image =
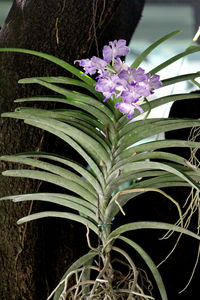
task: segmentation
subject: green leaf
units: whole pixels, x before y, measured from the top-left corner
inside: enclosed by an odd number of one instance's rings
[[[62,187],[75,193],[81,196],[81,197],[94,204],[96,204],[97,200],[97,197],[96,197],[91,193],[81,186],[75,182],[50,173],[42,171],[30,170],[8,170],[1,173],[5,176],[20,177],[28,178],[46,181]]]
[[[43,81],[44,80],[35,79],[34,82],[46,87],[47,88],[64,96],[68,99],[84,103],[95,107],[105,114],[109,119],[110,117],[110,122],[114,120],[114,116],[112,111],[102,102],[90,96],[83,94],[84,93],[74,92],[72,91],[56,85]]]
[[[99,128],[93,128],[95,127],[81,120],[71,120],[66,123],[80,130],[89,136],[94,139],[99,143],[100,143],[103,148],[106,152],[110,154],[111,152],[111,144],[108,138],[106,138],[105,133],[100,131]]]
[[[51,127],[47,125],[40,124],[37,122],[32,122],[31,125],[45,130],[57,136],[61,139],[65,141],[67,143],[79,153],[85,160],[92,169],[93,171],[96,175],[101,186],[104,186],[104,180],[103,175],[96,163],[92,159],[84,150],[80,145],[71,138],[65,134],[61,131]],[[18,115],[15,115],[15,113],[6,113],[2,115],[5,117],[9,115],[9,116],[14,118],[18,118]]]
[[[121,137],[118,142],[119,146],[118,151],[121,151],[134,144],[146,138],[148,138],[152,137],[157,134],[179,129],[188,128],[198,126],[200,125],[200,120],[188,119],[178,119],[174,120],[170,119],[164,119],[161,121],[159,121],[152,124],[143,125],[142,127],[138,128],[133,131],[132,128],[135,125],[129,124],[124,127],[128,126],[129,128],[128,132]]]
[[[174,127],[176,123],[179,126],[183,125],[184,127],[186,122],[197,122],[197,126],[199,126],[199,120],[188,118],[151,118],[153,119],[140,120],[133,122],[129,123],[122,127],[119,131],[119,138],[123,139],[124,138],[130,135],[134,137],[149,129],[150,132],[155,128],[159,127],[163,127],[164,128],[169,125]],[[154,132],[153,134],[150,133],[149,136],[154,136]],[[193,126],[193,125],[194,124],[190,125]],[[145,136],[146,138],[146,133]]]
[[[17,222],[18,225],[34,220],[35,220],[47,217],[53,217],[62,218],[78,222],[83,224],[84,225],[88,225],[88,226],[92,231],[98,235],[98,233],[99,231],[97,226],[92,222],[88,219],[78,215],[70,213],[65,212],[51,211],[47,211],[43,212],[35,213],[19,219]]]
[[[136,243],[126,237],[120,236],[119,239],[130,245],[132,248],[136,250],[143,259],[149,268],[154,278],[160,293],[161,298],[162,300],[166,300],[168,299],[165,287],[161,276],[155,264],[150,257],[144,250],[143,248]]]
[[[168,173],[164,174],[161,174],[161,175],[150,178],[145,179],[145,177],[149,177],[144,175],[143,179],[139,182],[135,183],[133,187],[133,185],[130,186],[130,188],[134,188],[136,189],[141,188],[145,188],[152,187],[159,188],[175,186],[189,186],[190,184],[183,179],[172,174],[166,174]],[[184,174],[189,177],[193,180],[199,181],[200,177],[200,174],[196,172],[185,172]],[[134,196],[133,194],[133,196],[132,199]]]
[[[157,73],[171,64],[175,62],[181,58],[190,54],[200,51],[200,46],[193,46],[186,49],[186,50],[178,54],[171,58],[154,68],[150,71],[150,74],[153,75]]]
[[[131,177],[131,173],[140,170],[147,170],[152,169],[159,170],[163,170],[167,172],[171,173],[179,177],[187,182],[196,189],[200,189],[200,185],[196,183],[177,168],[177,165],[174,165],[174,167],[166,163],[154,162],[149,161],[145,161],[143,162],[135,162],[128,164],[124,165],[122,169],[121,167],[121,175],[122,177],[124,173],[126,175],[130,174],[130,179]]]
[[[61,178],[69,180],[74,182],[81,186],[85,189],[90,193],[96,196],[96,192],[92,185],[81,177],[75,174],[75,173],[54,164],[35,159],[22,157],[18,155],[16,156],[10,155],[8,156],[4,156],[0,157],[0,161],[1,160],[9,162],[13,162],[20,163],[20,164],[32,166],[32,167],[41,169],[57,175],[61,176]]]
[[[131,163],[124,165],[114,172],[110,176],[107,181],[107,186],[106,193],[110,198],[113,194],[113,190],[117,190],[121,185],[132,180],[140,178],[145,176],[145,171],[154,170],[156,171],[161,170],[168,172],[166,174],[170,173],[179,178],[178,182],[183,181],[187,182],[191,186],[198,190],[200,189],[200,185],[195,182],[194,178],[189,175],[185,172],[182,172],[186,169],[180,170],[176,165],[172,165],[165,163],[153,162],[146,161],[142,162],[137,162]],[[141,192],[136,190],[139,188],[146,188],[145,181],[141,180],[139,183],[135,183],[122,190],[123,193],[132,194],[126,197],[126,201],[122,203],[121,200],[121,196],[117,197],[119,198],[118,202],[122,208],[127,201],[135,196]],[[111,217],[114,217],[114,214],[118,212],[118,210],[112,207],[117,205],[113,203],[112,199],[107,207],[106,218],[108,218],[107,222],[110,222]],[[151,186],[148,185],[150,189],[157,187],[157,183],[159,182],[159,178],[157,177],[152,179],[151,180]],[[152,176],[151,172],[147,172],[147,176]],[[173,184],[178,180],[173,178]],[[153,173],[153,177],[158,174]],[[166,177],[164,181],[168,182]]]
[[[62,103],[66,105],[70,105],[76,107],[77,107],[85,111],[89,114],[93,116],[98,120],[105,124],[109,124],[109,125],[112,129],[113,125],[113,124],[106,114],[95,107],[91,105],[84,103],[80,101],[75,101],[72,99],[66,99],[62,97],[55,97],[51,96],[45,97],[40,96],[38,97],[33,97],[17,99],[13,102],[19,103],[24,102],[49,102]]]
[[[127,181],[128,183],[131,180],[136,180],[139,178],[157,176],[162,175],[167,173],[164,171],[151,171],[141,170],[138,168],[135,172],[131,174],[131,179],[130,179],[130,175],[129,173],[125,175],[121,171],[123,170],[124,166],[135,162],[143,162],[149,160],[153,161],[154,159],[164,162],[162,163],[167,163],[172,162],[176,163],[175,168],[178,168],[178,164],[184,166],[183,170],[179,170],[182,172],[187,175],[188,174],[187,170],[193,170],[190,166],[185,159],[180,156],[173,154],[165,152],[157,151],[153,152],[147,152],[136,154],[135,156],[124,159],[123,160],[119,159],[113,166],[108,175],[107,182],[111,182],[110,183],[109,185],[111,190],[114,189],[112,190],[118,189],[118,187]],[[198,176],[198,172],[195,168],[195,175]]]
[[[186,166],[186,163],[184,158],[178,155],[166,152],[158,151],[154,151],[156,152],[149,152],[139,153],[133,156],[123,160],[119,159],[120,160],[116,159],[117,162],[113,167],[111,171],[113,172],[115,170],[119,168],[125,164],[138,161],[150,160],[154,159],[171,161]]]
[[[71,168],[77,172],[87,180],[93,187],[97,192],[98,193],[102,193],[102,189],[100,185],[94,176],[88,170],[88,169],[76,162],[71,160],[67,159],[64,157],[49,153],[41,152],[31,152],[33,153],[28,153],[16,154],[19,155],[22,157],[27,157],[42,158],[58,162],[63,164]]]
[[[22,119],[33,119],[33,117],[37,117],[41,118],[45,120],[48,118],[52,118],[56,120],[60,121],[81,130],[81,131],[86,133],[89,136],[93,138],[102,145],[104,149],[108,152],[110,152],[110,141],[106,138],[102,131],[106,130],[105,129],[102,123],[101,123],[96,120],[95,120],[89,115],[81,113],[78,111],[74,111],[73,114],[68,113],[60,112],[48,111],[48,110],[29,108],[18,108],[12,113],[5,113],[1,116],[6,117],[8,117]]]
[[[133,146],[128,149],[124,150],[123,152],[119,154],[119,159],[121,159],[128,158],[137,154],[138,153],[147,151],[151,151],[164,148],[181,147],[187,147],[196,148],[200,148],[200,143],[198,142],[193,142],[182,140],[175,140],[171,139],[173,140],[161,140],[149,142],[144,143],[139,145]],[[115,153],[115,155],[118,155],[118,153]]]
[[[122,233],[134,230],[143,229],[151,229],[168,230],[177,232],[185,234],[196,239],[200,240],[200,236],[184,228],[174,225],[167,223],[161,222],[156,222],[144,221],[140,222],[134,222],[123,225],[117,228],[109,234],[108,240],[117,236],[118,235],[122,234]]]
[[[45,117],[51,118],[66,122],[70,122],[74,121],[77,122],[81,121],[85,123],[86,125],[89,124],[93,127],[94,131],[97,132],[96,128],[97,128],[102,131],[104,131],[104,127],[102,123],[100,122],[90,114],[84,112],[79,110],[65,109],[47,110],[28,107],[18,107],[14,110],[20,116],[19,114],[28,114],[32,116]],[[7,116],[13,116],[8,114]]]
[[[82,72],[75,67],[71,65],[63,60],[51,55],[44,53],[32,50],[16,48],[0,48],[0,52],[15,52],[29,54],[37,56],[43,58],[56,64],[73,74],[83,81],[90,85],[94,85],[95,81],[93,79],[86,75],[83,76],[83,72]]]
[[[169,78],[162,80],[162,87],[163,87],[173,84],[184,81],[191,80],[196,79],[194,78],[200,77],[200,72],[195,72],[197,73],[193,73],[182,75],[177,76]]]
[[[59,130],[58,130],[47,125],[40,124],[35,122],[35,124],[33,121],[33,126],[43,129],[57,136],[61,139],[68,143],[71,147],[81,155],[92,169],[95,174],[96,175],[98,180],[102,187],[103,185],[104,187],[104,179],[103,174],[96,163],[94,161],[87,153],[78,143],[68,136]]]
[[[37,127],[47,130],[57,130],[61,133],[63,133],[79,143],[79,145],[85,149],[99,165],[102,160],[109,168],[110,164],[110,159],[109,155],[105,149],[103,148],[101,144],[86,134],[82,131],[72,126],[56,120],[47,118],[44,119],[40,118],[32,118],[34,119],[25,120],[25,123]]]
[[[185,93],[187,94],[176,94],[168,96],[161,97],[153,100],[149,102],[151,106],[151,109],[158,107],[164,104],[166,104],[172,102],[188,99],[198,99],[197,102],[199,99],[199,94],[191,93],[192,94]],[[128,120],[124,114],[118,121],[117,125],[116,125],[119,129],[130,121],[129,118]],[[141,106],[145,113],[146,112],[149,110],[149,105],[146,103],[142,104]],[[135,119],[141,113],[138,111],[139,110],[135,111],[134,115]]]
[[[128,201],[134,201],[137,196],[148,192],[147,188],[152,189],[159,189],[167,187],[172,187],[191,186],[186,182],[175,176],[166,174],[166,175],[154,177],[152,178],[140,181],[139,182],[129,186],[128,189],[134,189],[135,191],[131,193],[121,194],[118,198],[119,207],[114,201],[110,202],[106,210],[106,223],[109,223],[120,211],[120,207],[123,208]],[[148,176],[148,173],[150,177],[151,175],[152,177],[153,171],[151,172],[142,173],[138,173],[138,176]],[[147,194],[146,198],[147,202],[149,199],[148,195]],[[136,192],[137,188],[139,190]],[[144,189],[143,191],[141,190]]]
[[[77,151],[77,142],[75,147],[71,145],[73,145],[75,140],[94,158],[96,162],[97,162],[99,166],[102,160],[109,169],[110,165],[110,158],[109,154],[102,146],[99,142],[95,140],[91,137],[86,134],[81,130],[76,128],[73,126],[57,120],[48,118],[42,118],[31,116],[28,114],[22,114],[22,113],[18,115],[23,119],[25,119],[24,122],[28,124],[51,132],[61,138],[64,133],[65,139],[63,139]],[[14,118],[18,118],[17,113],[7,113],[2,116],[9,116]],[[72,137],[73,141],[69,138]]]
[[[102,94],[102,93],[96,91],[94,86],[89,85],[80,80],[74,79],[67,77],[60,76],[56,76],[54,77],[38,77],[24,78],[19,80],[18,83],[23,84],[25,84],[34,83],[36,79],[44,81],[50,83],[57,83],[61,84],[77,86],[82,87],[86,89],[90,92],[101,101],[105,98],[104,97]]]
[[[38,200],[50,202],[58,204],[64,206],[68,207],[68,202],[82,205],[83,206],[89,210],[94,213],[96,212],[96,208],[95,204],[89,202],[84,200],[83,198],[76,197],[71,195],[58,193],[34,193],[30,194],[24,194],[8,196],[0,198],[0,200],[11,200],[14,202],[19,202],[33,200]],[[55,198],[55,203],[54,201]],[[67,206],[66,204],[67,202]]]
[[[175,30],[177,31],[174,31],[166,35],[158,40],[152,44],[143,52],[137,57],[131,66],[131,68],[138,68],[138,67],[152,51],[162,43],[175,35],[181,32],[180,30]]]
[[[82,213],[86,216],[93,220],[94,222],[98,222],[98,219],[96,215],[97,208],[95,206],[81,198],[80,198],[65,194],[49,193],[36,193],[32,194],[29,194],[19,195],[4,197],[0,198],[0,200],[6,200],[10,199],[14,202],[31,201],[35,200],[53,203],[59,205],[76,210],[78,212]]]

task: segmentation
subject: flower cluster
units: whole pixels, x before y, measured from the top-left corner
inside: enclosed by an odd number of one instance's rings
[[[139,67],[138,69],[128,67],[120,58],[122,56],[126,56],[130,51],[126,44],[125,40],[114,41],[103,47],[103,59],[94,56],[90,59],[75,60],[75,63],[78,62],[80,66],[84,68],[84,74],[92,75],[98,72],[97,81],[95,88],[97,91],[102,92],[105,97],[104,101],[114,97],[120,101],[114,106],[119,109],[122,114],[127,114],[127,118],[131,118],[134,114],[134,110],[137,109],[142,113],[144,112],[140,106],[143,102],[145,98],[152,94],[154,89],[158,89],[162,86],[159,75],[154,75],[152,76]]]

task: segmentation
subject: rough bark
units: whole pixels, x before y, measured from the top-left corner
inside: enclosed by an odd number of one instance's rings
[[[0,47],[14,47],[31,49],[48,53],[64,59],[70,63],[79,58],[89,57],[97,51],[98,46],[100,47],[109,40],[124,38],[129,41],[140,18],[144,2],[135,0],[130,1],[124,0],[87,0],[83,1],[77,0],[15,0],[3,27],[0,32]],[[65,270],[81,251],[79,246],[80,240],[76,238],[81,229],[73,223],[56,220],[48,220],[33,222],[24,226],[16,226],[16,220],[29,213],[43,209],[40,204],[25,203],[16,205],[8,201],[1,201],[0,206],[0,299],[25,300],[46,299],[47,294],[55,285]],[[18,85],[17,83],[20,78],[35,76],[64,75],[63,71],[52,64],[33,56],[11,53],[0,53],[0,112],[10,111],[14,109],[13,99],[29,96],[48,92],[46,90],[33,86]],[[55,151],[57,142],[48,137],[43,144],[43,133],[23,124],[19,121],[0,119],[0,154],[9,154],[40,149],[51,151]],[[15,179],[1,176],[0,185],[0,196],[38,191],[40,185],[38,181]],[[0,167],[3,171],[6,167],[4,163],[0,162]],[[74,158],[74,154],[68,151],[67,155]],[[43,191],[46,186],[42,185]]]

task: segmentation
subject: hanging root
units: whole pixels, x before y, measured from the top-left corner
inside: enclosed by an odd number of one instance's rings
[[[70,272],[59,284],[47,299],[50,300],[58,289],[62,286],[62,291],[58,300],[150,300],[154,299],[151,293],[152,286],[145,272],[138,269],[136,267],[129,255],[122,249],[113,246],[111,251],[117,252],[123,259],[116,258],[112,260],[110,258],[110,252],[108,256],[101,254],[100,258],[101,260],[101,268],[98,264],[98,261],[94,262],[94,265],[90,265],[84,266]],[[90,271],[91,277],[87,279],[84,275],[86,271]],[[69,286],[69,282],[73,282],[73,284]],[[147,291],[149,295],[146,294]]]
[[[184,212],[182,215],[182,219],[183,227],[187,229],[188,229],[189,226],[191,222],[192,217],[196,214],[198,215],[197,222],[197,234],[199,234],[200,230],[200,203],[199,190],[197,190],[192,187],[190,193],[187,198],[183,206]],[[198,170],[200,163],[196,155],[198,148],[191,148],[190,150],[191,152],[189,161],[185,161],[186,165],[194,171]],[[200,243],[199,246],[197,250],[197,254],[195,263],[191,273],[191,275],[186,285],[179,293],[181,293],[186,290],[190,283],[193,277],[199,260],[200,254]],[[190,132],[190,134],[188,138],[189,141],[197,141],[198,138],[199,140],[200,134],[200,128],[198,127],[193,127]],[[159,267],[162,263],[166,261],[168,257],[172,254],[176,247],[182,235],[182,232],[178,237],[174,246],[170,252],[165,259],[161,261],[157,267]],[[171,236],[172,232],[171,233],[170,231],[165,234],[163,238],[168,238]],[[182,221],[178,220],[175,224],[176,225],[180,225]]]
[[[150,192],[156,192],[161,194],[172,202],[177,208],[179,216],[179,220],[182,227],[183,227],[183,218],[181,209],[177,201],[176,201],[170,196],[166,193],[160,189],[156,188],[137,188],[133,189],[124,190],[117,192],[111,200],[110,203],[114,201],[119,208],[123,215],[125,215],[125,213],[123,209],[118,200],[119,196],[122,195],[137,193],[146,192],[152,191]]]

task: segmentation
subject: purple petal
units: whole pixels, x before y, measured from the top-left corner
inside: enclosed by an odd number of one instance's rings
[[[162,85],[161,81],[160,80],[160,76],[156,74],[154,75],[150,78],[149,83],[151,87],[151,88],[156,89],[160,88]]]
[[[121,56],[126,56],[130,51],[128,47],[126,45],[126,41],[124,40],[120,40],[118,41],[116,40],[112,42],[109,42],[109,46],[104,46],[103,51],[103,56],[105,61],[109,63],[115,58],[119,58]]]
[[[108,63],[110,63],[111,62],[113,57],[113,53],[112,49],[108,46],[104,46],[103,50],[103,54],[104,60]]]

